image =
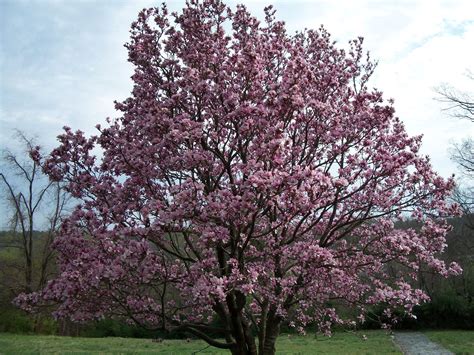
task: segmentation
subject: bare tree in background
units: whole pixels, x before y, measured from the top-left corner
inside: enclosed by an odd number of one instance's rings
[[[472,137],[470,137],[463,140],[462,142],[453,144],[450,151],[452,160],[456,162],[461,173],[460,185],[456,190],[454,196],[455,201],[463,208],[465,223],[469,228],[474,229],[474,149],[474,141]]]
[[[450,151],[452,160],[457,163],[461,173],[461,177],[462,187],[459,187],[454,196],[454,198],[462,207],[466,215],[471,215],[470,224],[474,229],[474,221],[472,215],[474,208],[474,141],[473,137],[469,137],[459,142],[453,144]],[[472,93],[464,92],[446,84],[444,84],[435,90],[439,96],[437,100],[446,104],[445,111],[449,112],[452,117],[460,119],[466,119],[474,123],[474,97]],[[474,73],[468,72],[466,76],[474,82]]]
[[[454,143],[451,147],[450,151],[452,160],[457,164],[461,174],[458,187],[455,191],[453,198],[460,206],[464,212],[463,221],[463,226],[469,230],[474,230],[474,138],[470,136],[460,142]],[[439,96],[437,100],[446,104],[444,111],[449,112],[450,116],[454,118],[468,120],[474,123],[474,95],[471,93],[460,91],[449,85],[445,84],[436,89]],[[463,244],[463,250],[474,250],[474,244],[470,239],[462,238],[458,238]],[[474,82],[474,73],[468,72],[466,76]]]
[[[468,304],[472,302],[473,296],[472,282],[474,273],[473,256],[474,258],[474,242],[473,238],[474,228],[474,137],[470,136],[458,142],[453,143],[450,148],[451,159],[457,164],[460,175],[458,179],[458,185],[453,195],[453,200],[458,203],[463,211],[463,215],[458,225],[453,225],[454,229],[447,241],[448,246],[447,253],[447,257],[451,260],[455,260],[460,263],[464,271],[462,275],[456,279],[452,279],[451,289],[461,290],[461,294],[468,300]],[[443,111],[447,112],[451,118],[463,120],[467,120],[474,124],[474,92],[469,92],[461,91],[448,84],[444,84],[436,89],[438,96],[436,99],[440,102],[444,103]],[[467,72],[466,77],[474,82],[474,74],[471,72]]]
[[[454,144],[451,152],[452,158],[458,165],[464,177],[470,179],[470,180],[474,179],[474,142],[472,137],[469,137],[458,144]]]
[[[438,101],[443,102],[447,104],[446,108],[444,108],[445,111],[449,111],[452,116],[456,118],[469,120],[474,123],[474,98],[471,94],[466,92],[460,91],[451,86],[447,84],[443,84],[435,90],[439,94]],[[474,81],[474,75],[472,72],[468,71],[466,75],[468,78]]]
[[[18,248],[22,256],[22,265],[10,265],[25,275],[22,283],[3,285],[9,288],[14,295],[22,290],[31,291],[43,287],[47,281],[48,273],[51,268],[52,252],[50,247],[60,223],[68,200],[68,196],[59,183],[50,181],[42,172],[38,161],[32,158],[29,153],[35,146],[34,139],[27,137],[22,132],[17,132],[18,140],[26,150],[24,155],[14,153],[9,150],[3,150],[2,163],[0,174],[0,183],[4,188],[3,194],[12,214],[9,216],[10,238],[0,241],[1,248]],[[37,235],[35,231],[43,229],[41,244],[36,241]]]

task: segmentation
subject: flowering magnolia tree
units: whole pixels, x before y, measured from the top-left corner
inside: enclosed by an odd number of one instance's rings
[[[272,7],[265,8],[265,20],[260,22],[241,5],[232,10],[217,0],[189,1],[180,14],[168,14],[166,7],[143,10],[132,26],[128,60],[135,65],[133,95],[115,107],[123,113],[105,128],[98,126],[99,135],[88,138],[67,128],[59,138],[61,143],[42,164],[46,173],[54,180],[66,181],[73,196],[83,201],[64,223],[55,244],[61,271],[41,292],[19,296],[16,302],[26,309],[57,302],[56,316],[82,321],[117,315],[152,329],[182,329],[205,339],[209,344],[230,350],[234,354],[275,354],[275,341],[283,322],[302,330],[310,323],[327,332],[333,323],[350,324],[363,321],[366,305],[385,304],[387,317],[400,306],[409,314],[413,306],[428,299],[424,292],[409,286],[421,267],[446,275],[460,272],[458,265],[446,265],[435,256],[444,249],[447,226],[443,218],[458,212],[446,202],[454,183],[435,175],[427,158],[418,153],[421,137],[408,137],[390,102],[384,102],[381,92],[366,87],[375,65],[363,54],[362,39],[351,41],[348,52],[337,48],[324,28],[288,35],[282,22],[276,21]],[[420,230],[395,230],[394,221],[408,215],[424,224]],[[330,304],[336,300],[357,310],[354,320],[342,318]],[[103,150],[99,158],[91,153],[99,146]],[[220,335],[220,341],[209,337],[210,331]],[[386,264],[398,265],[388,274]]]

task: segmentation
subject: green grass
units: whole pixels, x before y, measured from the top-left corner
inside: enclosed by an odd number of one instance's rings
[[[202,341],[194,340],[187,342],[183,340],[165,340],[161,343],[156,343],[146,339],[118,338],[82,338],[51,336],[18,335],[2,333],[0,337],[0,354],[91,354],[143,354],[150,353],[173,354],[192,354],[197,351],[201,354],[229,354],[229,352],[210,347],[206,348],[207,344]],[[382,331],[369,331],[356,333],[336,333],[330,338],[312,335],[302,336],[290,335],[292,336],[283,335],[278,339],[277,348],[277,354],[393,354],[400,354],[393,344],[390,337]],[[367,340],[362,339],[363,334],[367,334]]]
[[[338,332],[333,334],[330,338],[322,336],[315,337],[314,335],[300,336],[289,336],[283,335],[279,337],[277,344],[277,354],[298,354],[302,355],[309,354],[402,354],[394,345],[389,335],[383,331],[361,331],[356,333],[352,333]],[[366,340],[362,339],[363,334],[367,336]]]
[[[450,330],[444,331],[428,331],[424,332],[431,340],[436,342],[442,345],[456,354],[474,354],[474,331]]]

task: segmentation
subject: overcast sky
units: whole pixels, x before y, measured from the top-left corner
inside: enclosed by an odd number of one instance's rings
[[[95,124],[104,123],[106,116],[115,116],[113,101],[125,99],[130,94],[132,66],[127,62],[127,54],[123,44],[128,41],[129,25],[143,7],[156,6],[162,1],[128,0],[44,0],[38,1],[0,0],[0,144],[2,148],[13,144],[11,139],[14,129],[19,129],[30,135],[37,135],[40,143],[48,149],[55,147],[55,139],[64,124],[93,134]],[[424,133],[423,153],[430,156],[436,171],[447,177],[456,171],[456,167],[449,159],[449,144],[474,134],[474,125],[468,122],[451,119],[442,111],[443,105],[435,100],[435,87],[446,83],[465,91],[474,91],[474,81],[464,76],[468,70],[474,71],[474,5],[471,0],[423,1],[384,0],[380,1],[286,1],[242,1],[257,17],[262,17],[264,5],[273,4],[277,10],[277,18],[285,21],[290,32],[307,28],[316,28],[323,24],[343,48],[347,46],[347,40],[361,36],[365,38],[365,47],[379,63],[371,85],[385,92],[386,98],[394,98],[397,115],[405,122],[409,135]],[[185,1],[167,1],[172,11],[181,9]],[[237,2],[227,2],[234,7]]]

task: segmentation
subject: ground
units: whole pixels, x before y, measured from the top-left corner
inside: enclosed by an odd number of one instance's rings
[[[154,353],[173,354],[228,354],[228,352],[207,346],[204,342],[196,340],[189,341],[183,340],[165,340],[159,343],[146,339],[114,338],[81,338],[50,336],[16,335],[10,334],[0,334],[0,354],[27,353],[40,353],[49,354],[71,352],[75,354],[107,353],[136,354]],[[283,335],[278,339],[277,350],[278,354],[339,354],[343,353],[360,354],[401,354],[393,344],[390,336],[382,331],[368,331],[353,333],[336,333],[332,338],[310,335],[305,336],[289,335]],[[368,340],[362,339],[365,334]]]
[[[66,353],[83,354],[118,354],[142,354],[151,353],[174,354],[228,354],[228,352],[207,346],[204,342],[196,340],[165,340],[159,343],[146,339],[116,338],[81,338],[50,336],[22,335],[7,334],[3,333],[0,337],[0,354],[36,353],[49,354],[62,354]],[[384,331],[360,331],[355,333],[345,332],[335,333],[333,337],[329,338],[321,336],[307,335],[308,336],[284,335],[280,336],[277,346],[278,354],[373,354],[401,354],[400,350],[394,345],[392,336]],[[457,354],[469,354],[474,348],[474,331],[436,331],[424,333],[432,340],[438,342],[448,349]]]
[[[424,333],[432,340],[436,342],[455,353],[456,354],[474,354],[474,331],[428,331]]]

